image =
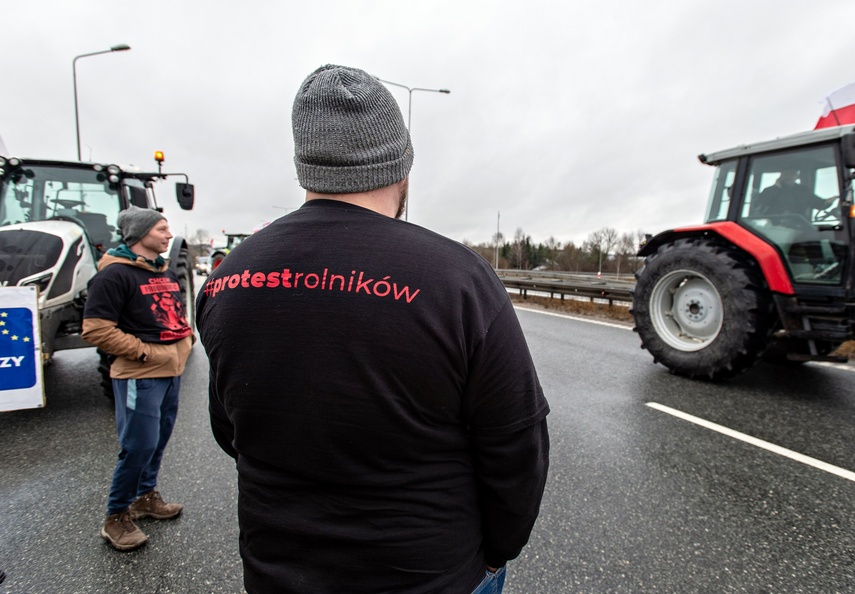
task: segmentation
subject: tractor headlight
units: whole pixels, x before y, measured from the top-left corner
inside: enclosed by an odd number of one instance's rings
[[[108,178],[107,178],[109,182],[115,184],[119,183],[119,178],[120,168],[116,165],[109,165],[106,169],[108,174]]]

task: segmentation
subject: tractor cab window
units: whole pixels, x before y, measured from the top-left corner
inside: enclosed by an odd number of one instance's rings
[[[103,179],[103,174],[89,169],[74,169],[58,167],[34,166],[20,168],[3,180],[0,190],[0,224],[6,225],[54,219],[75,222],[85,229],[93,246],[103,246],[101,251],[118,244],[119,239],[111,222],[116,221],[120,206],[118,191]]]
[[[153,194],[142,181],[134,178],[127,178],[123,180],[123,187],[128,204],[143,208],[151,208],[151,205],[155,204],[153,200]]]
[[[34,181],[33,177],[29,177],[22,171],[18,171],[0,181],[0,225],[7,225],[23,223],[31,219],[33,208],[33,201]]]
[[[778,247],[784,256],[794,283],[840,284],[846,256],[844,231],[841,224],[839,168],[833,147],[826,146],[754,157],[750,161],[744,199],[738,220]]]
[[[717,167],[709,199],[705,221],[709,222],[726,220],[733,196],[737,161],[734,160],[723,163]]]

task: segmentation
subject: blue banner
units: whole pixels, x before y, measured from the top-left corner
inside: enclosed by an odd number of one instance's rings
[[[36,340],[33,334],[34,325],[32,310],[25,308],[0,308],[0,390],[8,390],[30,388],[37,384],[36,367],[39,362],[36,355]]]

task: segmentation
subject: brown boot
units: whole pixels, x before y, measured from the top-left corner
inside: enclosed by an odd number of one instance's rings
[[[108,515],[100,532],[101,536],[106,540],[116,549],[122,551],[128,551],[136,549],[146,544],[148,537],[133,523],[129,510],[120,513]]]
[[[178,503],[168,503],[164,501],[158,491],[154,490],[138,497],[131,505],[129,509],[132,519],[139,519],[149,517],[159,520],[170,519],[177,517],[183,511],[183,505]]]

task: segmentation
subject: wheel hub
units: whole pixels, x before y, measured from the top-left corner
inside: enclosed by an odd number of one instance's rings
[[[691,330],[695,332],[702,332],[705,327],[717,323],[719,316],[718,296],[710,293],[710,287],[704,285],[700,279],[691,279],[676,290],[674,297],[674,314],[679,320],[684,329]]]
[[[694,271],[678,270],[665,275],[656,285],[651,296],[651,305],[652,321],[660,337],[672,347],[684,351],[696,351],[702,349],[715,339],[722,327],[722,305],[720,296],[712,283],[705,277]]]

